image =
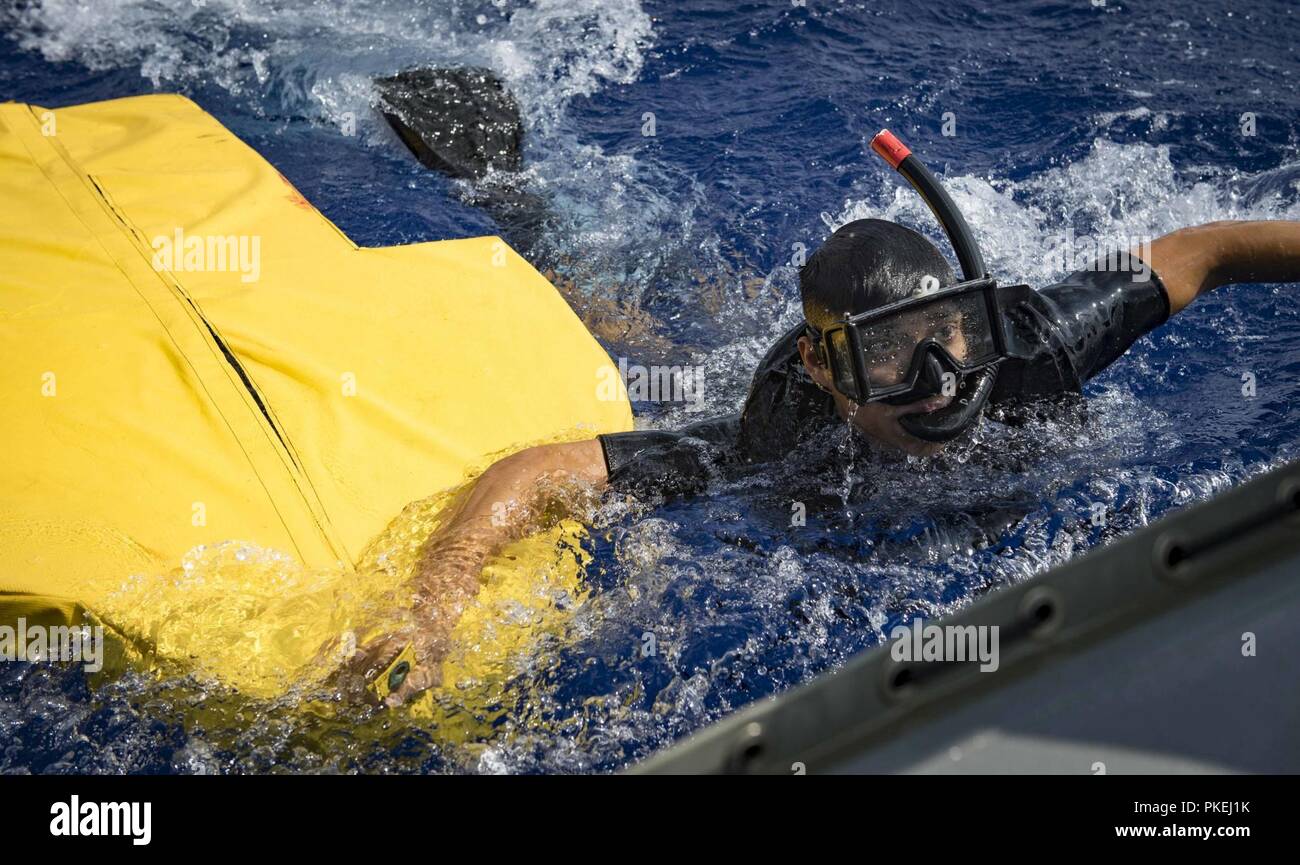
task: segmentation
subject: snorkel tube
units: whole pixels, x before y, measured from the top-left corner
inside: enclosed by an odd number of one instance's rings
[[[944,230],[955,252],[963,274],[963,279],[967,281],[985,278],[988,274],[981,253],[970,229],[957,207],[935,177],[897,137],[887,130],[882,130],[871,141],[871,148],[902,176],[921,196]]]
[[[896,136],[887,130],[882,130],[871,141],[871,147],[919,193],[944,230],[955,252],[965,281],[988,278],[988,274],[981,252],[969,227],[954,203],[935,177]],[[992,392],[997,377],[997,366],[993,366],[962,376],[952,401],[945,407],[929,413],[905,415],[898,422],[910,434],[925,441],[940,442],[949,440],[961,434],[979,415]]]

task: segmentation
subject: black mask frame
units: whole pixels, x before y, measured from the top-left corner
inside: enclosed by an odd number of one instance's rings
[[[850,317],[819,333],[812,329],[819,361],[829,368],[836,389],[856,402],[865,403],[889,399],[914,391],[921,376],[927,353],[938,352],[945,358],[949,367],[963,374],[968,374],[997,364],[1007,356],[1007,339],[1000,295],[996,282],[988,277],[955,284],[921,296],[909,298]],[[864,332],[869,325],[899,314],[976,293],[981,293],[993,347],[978,356],[965,360],[955,357],[939,342],[931,338],[920,341],[914,348],[908,371],[899,383],[883,387],[872,384],[864,359],[870,346]]]

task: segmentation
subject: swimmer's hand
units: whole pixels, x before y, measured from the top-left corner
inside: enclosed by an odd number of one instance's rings
[[[430,656],[422,663],[414,642],[414,633],[411,629],[393,632],[373,640],[354,652],[330,678],[327,683],[335,689],[346,702],[357,704],[368,703],[392,707],[403,704],[423,691],[438,684],[436,672],[431,678],[428,671],[437,671],[439,665]]]
[[[451,634],[466,605],[475,596],[484,558],[473,548],[450,550],[427,551],[412,585],[414,591],[410,618],[406,624],[367,642],[345,661],[330,682],[349,702],[379,703],[391,707],[405,704],[423,692],[441,684],[441,666],[452,647]]]

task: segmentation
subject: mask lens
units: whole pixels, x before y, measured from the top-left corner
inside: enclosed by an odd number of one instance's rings
[[[879,389],[899,386],[907,381],[917,347],[926,340],[938,344],[964,368],[977,366],[998,356],[983,292],[976,291],[919,305],[860,326],[859,332],[867,375],[872,388]]]
[[[832,370],[832,375],[836,388],[844,394],[851,395],[855,393],[852,357],[852,353],[848,341],[847,333],[843,328],[827,333],[830,350],[830,362]]]

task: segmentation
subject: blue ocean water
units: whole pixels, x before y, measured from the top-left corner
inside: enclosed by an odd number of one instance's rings
[[[596,331],[612,355],[636,363],[697,364],[706,370],[703,405],[638,403],[638,424],[667,427],[738,408],[762,350],[798,317],[795,258],[850,218],[883,215],[941,237],[923,206],[865,146],[879,127],[891,127],[945,179],[1003,280],[1045,285],[1067,270],[1050,249],[1153,237],[1185,225],[1227,218],[1300,218],[1298,11],[1288,2],[829,2],[637,2],[625,0],[454,2],[281,0],[19,0],[0,9],[0,97],[53,107],[154,91],[183,91],[255,147],[359,245],[386,245],[496,232],[471,189],[420,168],[375,115],[370,77],[418,64],[475,63],[500,72],[520,99],[528,127],[524,184],[549,202],[551,218],[529,257],[563,281],[580,312],[634,323]],[[543,647],[499,692],[506,719],[490,739],[447,748],[416,728],[389,729],[373,738],[321,733],[286,708],[239,704],[199,726],[179,719],[187,686],[123,681],[92,692],[76,673],[12,663],[0,670],[0,771],[610,771],[643,757],[742,705],[802,682],[877,642],[899,621],[956,610],[987,589],[1020,580],[1300,454],[1300,318],[1292,286],[1237,285],[1201,300],[1088,385],[1089,414],[1010,431],[990,424],[942,465],[866,460],[856,474],[806,479],[784,471],[715,486],[706,498],[610,508],[593,537],[592,591],[565,640]],[[790,526],[794,491],[811,505],[807,526]],[[991,465],[983,450],[1011,455]],[[646,633],[660,649],[645,656]]]

